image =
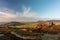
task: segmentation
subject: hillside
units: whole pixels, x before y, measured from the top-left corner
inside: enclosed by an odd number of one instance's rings
[[[41,33],[39,32],[50,33],[60,33],[60,22],[54,21],[55,22],[51,21],[36,21],[38,22],[26,23],[15,22],[11,22],[0,25],[0,27],[8,27],[20,29],[23,28],[21,29],[26,29],[27,31],[27,29],[33,32],[37,32]],[[57,26],[57,24],[58,24],[58,25]],[[18,30],[17,29],[17,31],[18,31]]]
[[[5,27],[16,26],[24,25],[24,23],[16,22],[6,22],[8,23],[4,23],[0,25],[0,27]]]
[[[33,22],[33,23],[25,24],[26,25],[16,26],[16,28],[26,28],[26,29],[31,29],[31,31],[33,31],[33,32],[44,32],[44,33],[59,33],[60,32],[60,24],[59,25],[55,25],[58,24],[58,22],[55,23],[55,22],[51,22],[51,21],[43,21],[43,22]],[[60,23],[60,22],[59,22]]]

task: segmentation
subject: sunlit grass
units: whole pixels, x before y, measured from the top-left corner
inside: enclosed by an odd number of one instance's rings
[[[38,25],[30,24],[24,24],[26,25],[16,26],[16,28],[36,28],[37,26]]]

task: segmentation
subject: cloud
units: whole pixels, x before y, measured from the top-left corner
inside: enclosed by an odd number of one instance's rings
[[[6,21],[10,21],[17,16],[15,15],[10,13],[4,12],[0,12],[0,22]]]
[[[5,8],[0,9],[0,21],[3,21],[1,22],[6,21],[4,22],[11,21],[19,21],[24,22],[22,21],[27,22],[37,21],[38,19],[37,14],[36,16],[36,12],[32,11],[29,11],[32,9],[29,7],[22,6],[22,12],[18,12],[11,9]]]

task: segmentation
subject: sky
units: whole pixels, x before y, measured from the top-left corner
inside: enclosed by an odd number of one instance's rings
[[[55,19],[56,21],[56,19],[60,20],[60,0],[0,0],[0,22],[6,22],[11,21],[15,21],[28,22],[36,21],[41,20],[50,20],[53,19],[51,20]]]

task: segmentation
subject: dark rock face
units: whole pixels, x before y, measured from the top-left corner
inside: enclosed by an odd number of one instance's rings
[[[1,38],[0,39],[1,40],[43,40],[41,39],[26,39],[20,38],[10,33],[5,33],[7,34],[3,34],[5,35]]]
[[[4,34],[4,36],[0,37],[0,40],[24,40],[24,39],[17,37],[14,35],[9,33],[5,33],[7,34]]]

